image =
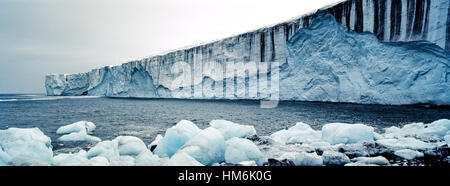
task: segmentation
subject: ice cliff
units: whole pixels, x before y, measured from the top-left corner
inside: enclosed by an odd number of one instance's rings
[[[316,12],[278,24],[209,43],[129,62],[118,66],[109,66],[77,74],[54,74],[46,76],[46,87],[47,95],[87,95],[120,97],[173,98],[204,99],[267,99],[274,96],[282,100],[293,100],[388,104],[405,104],[428,103],[449,105],[450,101],[448,76],[449,72],[450,30],[450,2],[446,0],[349,0],[321,9]]]

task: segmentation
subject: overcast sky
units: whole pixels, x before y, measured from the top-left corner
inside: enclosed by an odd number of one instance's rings
[[[135,59],[139,59],[156,53],[199,43],[227,37],[292,18],[312,11],[340,0],[208,0],[62,0],[0,0],[0,93],[45,93],[44,83],[46,73],[67,73],[86,72],[93,68],[123,63]]]

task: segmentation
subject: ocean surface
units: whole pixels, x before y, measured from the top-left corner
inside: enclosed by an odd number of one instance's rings
[[[384,128],[392,126],[400,126],[415,122],[423,122],[427,123],[444,118],[450,119],[450,108],[446,107],[400,106],[368,105],[327,103],[305,102],[280,102],[278,106],[270,109],[260,108],[260,101],[238,100],[196,100],[174,99],[143,99],[121,98],[87,97],[82,96],[68,97],[49,97],[37,94],[0,94],[0,131],[11,127],[24,128],[37,127],[52,139],[52,144],[55,154],[66,152],[76,152],[80,149],[88,149],[94,145],[86,142],[64,142],[58,141],[56,131],[59,127],[83,120],[94,122],[96,126],[95,131],[91,134],[105,140],[110,140],[121,135],[129,135],[141,138],[147,145],[151,143],[158,133],[163,135],[166,130],[181,120],[190,120],[202,128],[208,127],[210,121],[216,119],[223,119],[246,125],[253,125],[259,135],[264,136],[292,126],[297,122],[307,123],[317,130],[327,123],[337,122],[348,123],[361,123],[372,126],[379,132],[384,132]]]

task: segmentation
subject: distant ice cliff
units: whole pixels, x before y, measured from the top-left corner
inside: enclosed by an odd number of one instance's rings
[[[170,98],[205,99],[268,99],[275,96],[281,100],[322,101],[373,104],[406,104],[429,103],[441,105],[450,105],[450,85],[448,81],[450,52],[450,16],[449,12],[450,2],[445,0],[349,0],[330,7],[324,8],[313,14],[306,15],[292,20],[228,38],[197,46],[126,63],[119,66],[109,66],[77,74],[54,74],[46,76],[46,87],[47,95],[86,95],[120,97]]]

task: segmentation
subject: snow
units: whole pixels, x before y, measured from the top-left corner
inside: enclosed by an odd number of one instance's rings
[[[82,141],[97,142],[101,141],[101,139],[97,137],[89,135],[88,133],[91,133],[96,127],[94,123],[86,121],[80,121],[75,123],[64,126],[61,127],[57,129],[56,133],[59,134],[66,134],[57,139],[63,141]]]
[[[24,165],[31,164],[52,164],[53,160],[53,153],[51,143],[51,139],[43,133],[40,129],[36,128],[11,128],[4,130],[0,130],[0,165],[5,165],[9,162],[13,160],[17,163],[19,162]]]
[[[195,124],[189,121],[185,120],[182,120],[179,122],[174,126],[166,130],[166,132],[164,136],[159,142],[157,146],[154,150],[154,153],[161,157],[165,155],[169,156],[170,157],[182,146],[201,131]]]
[[[333,145],[333,144],[337,144],[341,143],[346,144],[357,143],[369,141],[374,141],[374,131],[373,127],[368,126],[361,124],[355,124],[335,123],[331,123],[323,126],[322,129],[322,140],[326,141]]]
[[[271,135],[271,138],[279,142],[287,144],[292,143],[309,143],[318,142],[322,139],[321,138],[322,135],[320,131],[316,131],[312,129],[309,125],[301,122],[300,122],[286,130],[284,129],[276,132]]]
[[[344,154],[339,152],[333,151],[326,151],[322,153],[323,163],[326,165],[337,165],[339,166],[344,165],[348,163],[350,163],[350,159]]]
[[[177,153],[172,156],[164,165],[165,166],[202,166],[204,165],[200,163],[196,160],[187,154],[182,152],[181,153]]]
[[[215,163],[223,162],[224,160],[225,146],[225,142],[224,138],[220,132],[216,128],[209,127],[199,132],[196,136],[192,138],[177,151],[176,153],[182,152],[188,154],[199,162],[204,165],[211,165]]]
[[[252,160],[248,161],[243,161],[238,163],[239,165],[246,166],[258,166],[256,162]]]
[[[284,159],[290,160],[297,166],[323,166],[323,161],[322,157],[318,156],[315,152],[311,153],[301,152],[286,152],[276,159],[281,160],[286,160]]]
[[[450,144],[450,136],[448,133],[444,138],[444,140],[448,143],[446,144]]]
[[[406,149],[401,149],[403,150],[398,150],[394,152],[394,154],[405,159],[410,160],[421,157],[422,157],[425,155],[421,152],[419,152],[414,150]]]
[[[234,123],[230,121],[224,120],[212,120],[210,123],[211,127],[215,128],[220,131],[225,139],[226,140],[230,139],[234,137],[244,138],[248,136],[256,135],[256,131],[253,126],[247,125],[242,125]]]
[[[258,148],[252,141],[245,139],[235,137],[226,141],[225,158],[225,162],[229,163],[238,164],[239,162],[246,161],[255,161],[258,165],[262,165],[266,160],[261,152]]]

